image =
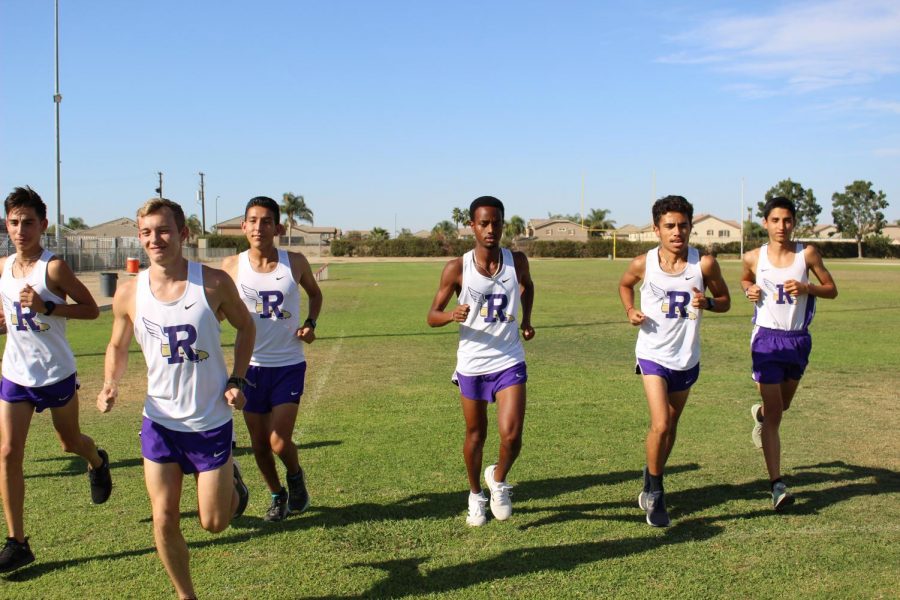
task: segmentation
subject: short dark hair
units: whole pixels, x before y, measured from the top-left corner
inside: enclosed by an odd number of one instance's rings
[[[42,221],[46,219],[47,209],[46,205],[38,194],[28,186],[23,187],[17,187],[6,197],[4,205],[7,216],[13,209],[20,208],[33,208],[38,217]]]
[[[652,210],[653,224],[658,225],[662,216],[667,213],[672,212],[684,214],[688,217],[688,221],[692,224],[693,214],[693,206],[682,196],[670,195],[657,200],[653,205]]]
[[[172,200],[157,197],[153,197],[144,203],[138,210],[136,214],[137,218],[139,219],[161,211],[167,207],[173,214],[177,229],[180,231],[186,226],[186,220],[184,212],[181,206]]]
[[[247,213],[251,207],[258,206],[269,210],[273,213],[275,224],[280,224],[280,208],[277,202],[273,198],[262,196],[257,196],[249,200],[245,208],[244,220],[246,220]]]
[[[767,219],[771,211],[775,208],[787,209],[791,214],[793,218],[796,218],[796,207],[793,201],[783,196],[776,196],[766,201],[763,208],[763,218]]]
[[[498,199],[492,196],[481,196],[472,201],[469,208],[469,215],[471,220],[474,220],[474,215],[477,208],[484,207],[493,207],[499,209],[502,218],[504,218],[504,213],[505,211],[503,203]]]

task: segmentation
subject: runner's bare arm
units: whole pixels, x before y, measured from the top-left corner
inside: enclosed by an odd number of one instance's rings
[[[443,269],[439,286],[427,316],[427,323],[432,327],[444,326],[452,322],[463,323],[468,316],[470,307],[463,304],[455,306],[452,311],[444,311],[455,292],[458,296],[461,288],[462,270],[462,258],[456,258],[449,261]]]

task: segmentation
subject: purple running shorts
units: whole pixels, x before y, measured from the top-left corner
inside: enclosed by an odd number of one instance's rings
[[[169,429],[144,417],[140,434],[142,457],[157,463],[178,463],[184,474],[190,474],[215,470],[225,464],[231,456],[233,424],[232,420],[219,427],[204,432],[183,432]]]
[[[243,410],[248,412],[261,414],[270,413],[273,407],[282,404],[290,403],[299,404],[303,393],[307,364],[305,360],[297,364],[279,367],[250,366],[245,377],[251,385],[245,387],[244,392],[246,403]]]
[[[653,375],[661,377],[666,381],[668,392],[678,392],[690,389],[694,383],[698,380],[700,371],[700,363],[687,370],[675,370],[667,368],[655,362],[644,359],[638,359],[635,371],[636,374],[645,375]]]
[[[469,376],[458,373],[453,374],[452,382],[459,386],[461,395],[467,398],[495,403],[497,393],[509,387],[526,383],[527,379],[526,363],[522,362],[499,372],[481,375]]]
[[[0,399],[10,403],[29,402],[33,404],[35,411],[39,413],[49,408],[58,408],[64,406],[74,397],[75,393],[80,386],[77,380],[77,374],[73,373],[72,375],[56,383],[39,387],[28,387],[17,384],[5,378],[0,379]]]
[[[812,345],[810,333],[804,330],[794,331],[776,330],[759,326],[751,342],[752,370],[752,377],[754,381],[763,384],[779,384],[788,380],[801,380],[807,366]]]

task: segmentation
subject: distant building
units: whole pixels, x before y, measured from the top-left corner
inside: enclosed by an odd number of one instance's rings
[[[320,243],[327,243],[331,240],[341,236],[341,229],[334,227],[320,227],[304,224],[291,226],[291,239],[293,243],[300,245],[316,245]],[[225,236],[244,236],[241,226],[244,216],[240,215],[219,223],[213,226],[214,233]],[[288,236],[287,226],[285,224],[285,235],[282,237],[286,243]]]
[[[882,230],[881,235],[888,237],[892,239],[892,245],[900,245],[900,225],[887,225]]]
[[[80,237],[113,238],[122,237],[138,238],[138,227],[136,221],[126,217],[122,217],[94,226],[84,229],[74,231],[72,235]]]
[[[530,219],[526,226],[526,235],[536,240],[551,241],[579,241],[584,242],[588,240],[589,234],[589,229],[569,220],[559,219]]]
[[[740,242],[741,238],[741,225],[735,221],[722,219],[712,215],[706,214],[701,214],[694,217],[692,232],[690,238],[690,244],[697,246],[708,246],[715,243],[720,244],[731,242]]]
[[[625,239],[629,241],[640,241],[640,235],[647,227],[642,228],[631,224],[627,224],[615,230],[616,237],[620,239]],[[652,227],[650,227],[650,232],[652,235]]]
[[[842,238],[842,234],[838,230],[836,226],[832,224],[819,224],[813,228],[808,237],[818,239],[838,239]]]

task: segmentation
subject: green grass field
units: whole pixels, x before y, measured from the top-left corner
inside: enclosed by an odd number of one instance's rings
[[[424,321],[443,263],[366,263],[332,264],[316,343],[307,349],[310,369],[296,433],[313,500],[309,511],[277,525],[261,521],[269,499],[247,448],[247,432],[241,423],[239,453],[252,494],[247,513],[221,535],[206,534],[196,522],[194,483],[186,483],[183,512],[196,589],[204,598],[473,597],[896,597],[900,586],[900,431],[898,351],[900,324],[900,266],[829,262],[840,291],[838,299],[819,303],[811,364],[782,426],[783,469],[798,502],[784,515],[772,512],[762,453],[751,444],[749,406],[758,398],[749,374],[750,304],[739,294],[737,262],[722,264],[736,302],[730,313],[704,318],[702,374],[685,411],[665,482],[673,526],[661,531],[647,526],[637,505],[647,413],[639,377],[633,375],[635,330],[625,321],[615,287],[626,262],[599,260],[535,260],[535,339],[526,344],[530,379],[523,451],[509,478],[515,486],[513,518],[474,529],[464,526],[467,488],[461,453],[463,423],[456,390],[448,381],[455,363],[456,328],[429,329]],[[159,598],[174,595],[154,550],[137,433],[145,382],[143,358],[132,352],[125,397],[112,413],[101,416],[94,408],[110,326],[109,312],[95,322],[73,322],[69,327],[82,381],[82,427],[111,453],[115,489],[107,505],[91,506],[83,462],[61,455],[48,414],[35,416],[26,455],[26,529],[38,562],[0,580],[0,598]],[[492,410],[486,459],[496,456],[497,441]]]

